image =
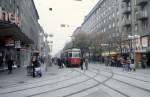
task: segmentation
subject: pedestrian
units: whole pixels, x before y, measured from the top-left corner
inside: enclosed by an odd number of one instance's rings
[[[131,61],[128,57],[127,60],[127,71],[131,71],[131,66],[130,68]]]
[[[130,67],[132,71],[136,71],[136,68],[133,60],[131,60],[131,62]],[[140,61],[139,64],[141,64]]]
[[[62,61],[59,57],[57,60],[58,65],[61,70],[62,67]]]
[[[35,65],[36,61],[35,63],[36,59],[36,56],[33,56],[31,62],[32,60],[32,76],[35,77]]]
[[[121,60],[123,60],[121,62],[123,70],[124,72],[126,69],[126,61],[123,57]]]
[[[81,58],[80,65],[81,66],[81,70],[83,70],[83,58]]]
[[[42,57],[41,56],[40,60],[43,65],[44,63],[44,58]]]
[[[85,61],[85,65],[87,71],[88,69],[88,58],[86,56]]]
[[[9,60],[8,58],[8,62],[7,65],[8,63],[8,68],[9,72],[7,73],[11,74],[12,72],[12,67],[14,64],[12,58],[10,58]]]

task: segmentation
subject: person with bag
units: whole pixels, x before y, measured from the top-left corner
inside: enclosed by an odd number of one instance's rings
[[[7,65],[8,63],[8,68],[9,72],[7,73],[11,74],[12,72],[12,68],[14,64],[13,60],[12,59],[11,57],[10,59],[8,59]]]
[[[87,71],[88,69],[88,58],[86,56],[85,61],[85,65]]]
[[[83,70],[83,58],[81,58],[80,62],[81,70]]]

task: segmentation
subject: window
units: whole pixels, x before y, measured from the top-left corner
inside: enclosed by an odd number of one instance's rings
[[[72,52],[72,57],[80,57],[80,53],[78,52],[74,52],[73,54]]]
[[[17,6],[16,14],[19,16],[19,6]]]
[[[115,24],[114,21],[112,26],[115,27]]]
[[[135,31],[139,30],[138,29],[138,25],[136,23],[135,27]]]
[[[148,25],[148,21],[142,21],[142,25],[143,29],[147,29]]]
[[[72,57],[72,53],[68,53],[70,54],[67,56]]]

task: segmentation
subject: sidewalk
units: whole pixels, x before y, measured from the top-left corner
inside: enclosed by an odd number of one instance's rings
[[[12,74],[8,74],[8,70],[1,71],[0,74],[0,88],[2,88],[12,86],[18,84],[22,84],[27,82],[31,80],[37,79],[41,79],[38,77],[33,78],[32,76],[27,76],[27,72],[26,67],[19,67],[21,68],[17,68],[13,69]],[[57,66],[56,65],[50,66],[48,67],[48,71],[45,71],[45,67],[43,64],[42,68],[42,72],[43,76],[41,78],[49,77],[57,75],[59,71]]]

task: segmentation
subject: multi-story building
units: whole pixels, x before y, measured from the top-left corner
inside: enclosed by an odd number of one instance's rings
[[[150,9],[149,11],[150,5],[150,1],[148,0],[99,0],[99,1],[96,5],[85,18],[84,21],[81,26],[81,30],[82,32],[93,33],[98,33],[107,34],[105,44],[108,44],[109,49],[108,49],[104,49],[108,51],[109,50],[109,54],[113,51],[114,53],[114,51],[118,53],[118,51],[122,54],[127,54],[125,55],[130,56],[130,53],[133,52],[135,53],[135,57],[139,57],[135,60],[137,64],[141,59],[142,57],[143,52],[145,54],[146,52],[147,59],[150,60],[149,58],[150,54],[148,53],[150,49],[149,50],[150,44],[150,37],[149,39],[150,31]],[[132,36],[132,40],[131,37],[128,36]]]
[[[121,2],[118,2],[118,0],[99,0],[99,1],[96,5],[85,18],[84,22],[83,22],[81,27],[81,31],[89,33],[96,33],[107,34],[107,38],[104,39],[106,39],[104,43],[104,44],[108,44],[112,46],[104,50],[111,50],[113,51],[117,49],[112,49],[117,47],[115,46],[117,46],[115,42],[112,41],[114,41],[119,37],[121,29],[120,28],[120,22],[121,18],[120,13],[120,8],[118,7],[122,7],[120,5]]]
[[[0,63],[3,68],[2,63],[6,63],[10,56],[16,61],[16,64],[20,65],[25,64],[29,64],[31,52],[32,52],[31,50],[37,49],[38,45],[39,30],[40,26],[38,22],[39,16],[35,7],[33,0],[0,0],[0,57],[1,63]]]
[[[150,48],[150,37],[149,39],[150,31],[150,11],[148,10],[150,7],[150,1],[148,0],[122,0],[122,8],[123,16],[122,14],[123,23],[122,28],[124,33],[126,33],[128,39],[128,36],[132,36],[129,48],[133,50],[130,50],[131,54],[132,52],[136,55],[134,55],[136,63],[137,63],[141,60],[148,59],[147,63],[148,65],[150,60],[149,56],[150,56],[149,50],[150,52],[149,46]],[[137,36],[139,37],[134,37]]]

